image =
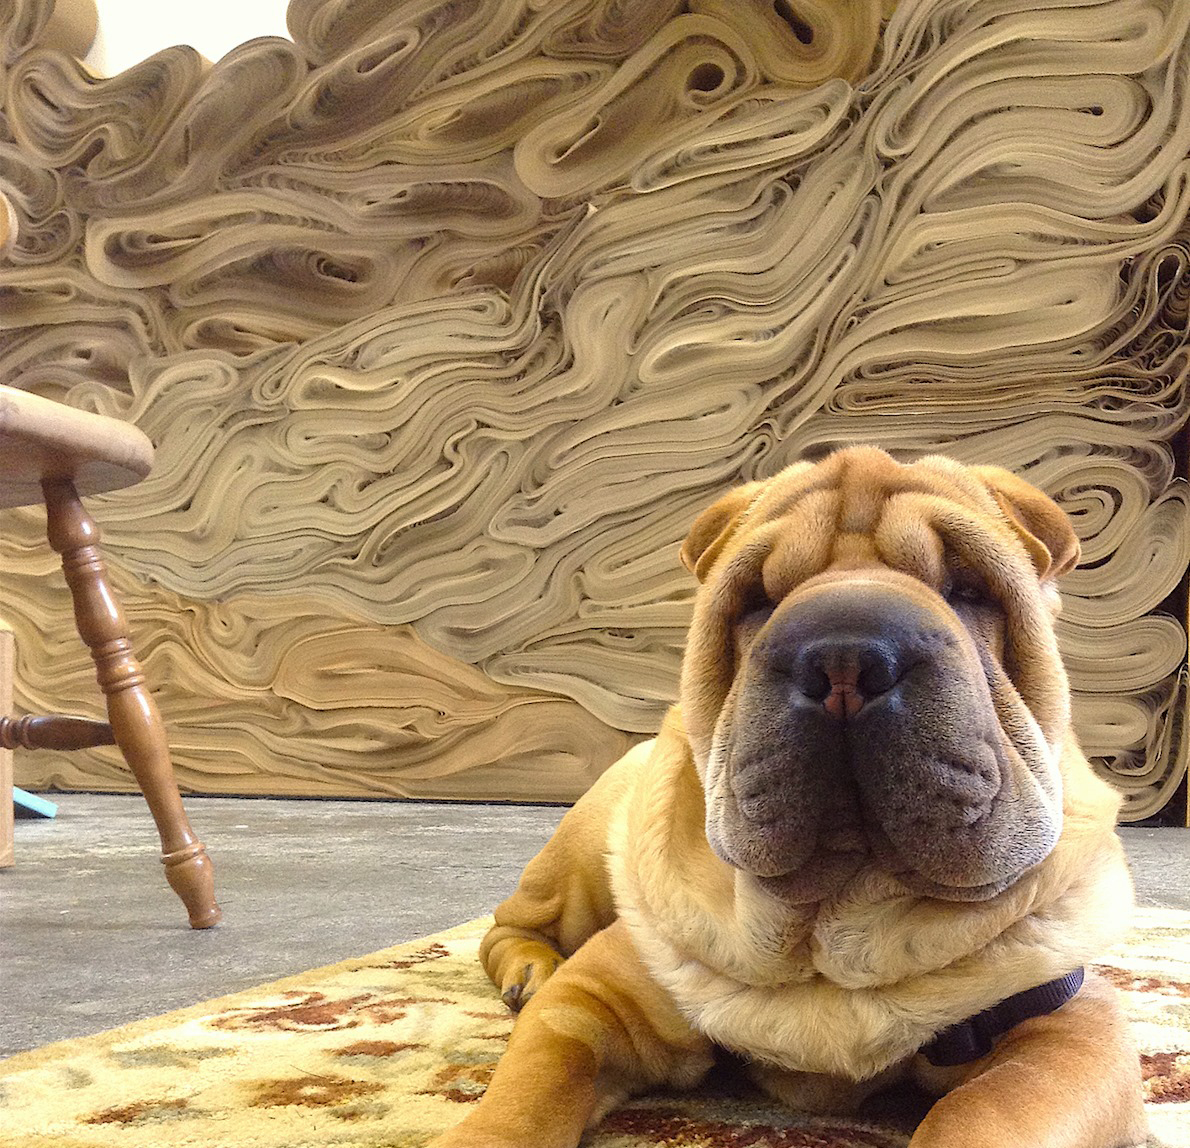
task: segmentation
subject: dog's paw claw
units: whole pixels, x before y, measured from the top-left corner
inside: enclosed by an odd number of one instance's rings
[[[558,968],[563,961],[559,956],[546,961],[536,959],[525,965],[514,982],[503,989],[502,998],[509,1009],[515,1013],[520,1012],[532,997]]]

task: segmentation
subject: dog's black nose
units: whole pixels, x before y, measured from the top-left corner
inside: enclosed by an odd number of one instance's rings
[[[892,587],[866,580],[855,580],[824,587],[780,610],[756,643],[755,651],[769,672],[791,684],[790,703],[796,706],[817,706],[833,721],[842,722],[859,717],[870,702],[890,694],[915,667],[934,659],[948,639],[926,611]]]
[[[829,717],[839,721],[854,717],[870,699],[886,694],[902,677],[905,669],[892,642],[880,636],[866,637],[825,638],[811,642],[799,649],[794,658],[792,678],[795,686],[810,700],[821,703]]]

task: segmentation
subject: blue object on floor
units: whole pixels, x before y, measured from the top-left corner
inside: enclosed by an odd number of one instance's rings
[[[56,804],[41,797],[13,786],[13,805],[18,809],[27,811],[31,815],[47,818],[55,818],[58,808]]]

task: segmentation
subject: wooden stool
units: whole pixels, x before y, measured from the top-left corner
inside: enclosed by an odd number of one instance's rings
[[[160,714],[144,683],[143,671],[132,651],[122,609],[109,583],[99,550],[100,532],[79,497],[129,486],[143,479],[151,469],[154,449],[146,436],[131,424],[60,404],[27,392],[0,386],[0,509],[45,502],[49,545],[59,553],[73,600],[77,627],[95,662],[98,682],[105,698],[112,735],[144,794],[160,835],[167,879],[187,908],[192,928],[206,928],[218,923],[222,913],[215,901],[211,861],[191,828],[179,794]],[[36,723],[15,724],[5,739],[14,744],[53,744],[36,733]]]

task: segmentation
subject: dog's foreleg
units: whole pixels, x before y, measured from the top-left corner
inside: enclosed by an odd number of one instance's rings
[[[640,753],[635,751],[607,770],[566,814],[546,846],[527,864],[514,893],[495,909],[495,924],[481,943],[480,960],[510,1008],[518,1012],[566,958],[615,919],[616,910],[605,865],[610,817],[632,778]]]
[[[1052,1014],[1025,1021],[1003,1036],[991,1053],[960,1071],[958,1085],[936,1102],[911,1139],[910,1148],[1126,1148],[1145,1143],[1146,1133],[1138,1055],[1111,985],[1090,976],[1079,995]],[[917,1076],[929,1088],[938,1071],[922,1066]]]
[[[523,1010],[483,1099],[461,1124],[432,1142],[430,1148],[575,1148],[584,1130],[632,1094],[662,1085],[689,1087],[700,1081],[712,1065],[711,1043],[694,1031],[677,1010],[668,994],[652,980],[636,953],[623,922],[619,920],[589,940],[543,986]]]

